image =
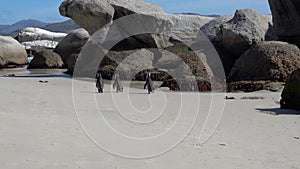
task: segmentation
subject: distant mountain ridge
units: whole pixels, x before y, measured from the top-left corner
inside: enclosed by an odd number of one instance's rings
[[[177,14],[190,15],[195,15],[207,17],[218,18],[216,17],[221,17],[221,15],[214,14],[208,15],[204,15],[196,13],[175,13],[173,14]]]
[[[67,20],[67,21],[55,23],[49,24],[44,27],[47,30],[54,32],[58,32],[67,33],[75,29],[77,29],[81,27],[72,20]]]
[[[0,34],[3,35],[10,35],[15,34],[13,33],[27,27],[36,27],[41,28],[46,26],[47,24],[48,23],[41,22],[37,20],[27,19],[29,20],[22,20],[11,25],[0,25]]]
[[[16,36],[22,29],[29,27],[33,27],[40,28],[55,32],[60,32],[67,33],[75,29],[80,28],[80,26],[76,24],[73,20],[69,20],[61,22],[55,23],[45,23],[37,20],[29,19],[27,20],[22,20],[11,25],[0,25],[0,35],[12,36]]]

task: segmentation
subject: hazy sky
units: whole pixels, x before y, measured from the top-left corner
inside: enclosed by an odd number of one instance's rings
[[[190,12],[204,14],[217,14],[222,15],[229,14],[233,14],[236,9],[241,9],[250,8],[255,10],[263,14],[270,14],[270,10],[268,5],[267,0],[144,0],[162,6],[167,13],[177,13]],[[60,21],[66,20],[66,18],[60,16],[58,10],[59,5],[64,0],[0,0],[1,4],[0,9],[0,24],[11,24],[17,21],[24,19],[35,19],[50,23]]]

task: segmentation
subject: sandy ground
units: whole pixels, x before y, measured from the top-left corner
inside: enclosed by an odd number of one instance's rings
[[[199,132],[206,116],[205,112],[209,109],[210,97],[208,93],[200,94],[201,102],[200,112],[204,112],[198,121],[199,126],[187,133],[187,137],[171,150],[161,155],[146,159],[131,159],[119,157],[101,149],[95,142],[104,140],[103,144],[109,142],[115,146],[110,149],[117,152],[114,148],[118,147],[124,151],[132,151],[130,143],[126,144],[116,138],[110,138],[110,134],[99,127],[99,114],[92,113],[100,109],[109,123],[122,133],[134,137],[148,137],[171,128],[171,121],[175,121],[180,105],[176,104],[180,95],[178,93],[159,91],[150,96],[141,89],[130,89],[126,88],[124,93],[115,94],[109,85],[105,85],[105,93],[101,95],[96,93],[93,82],[82,81],[76,82],[72,93],[72,79],[61,77],[0,77],[0,84],[1,94],[0,101],[1,105],[0,114],[0,162],[1,168],[6,169],[14,168],[18,169],[23,168],[33,169],[37,168],[50,169],[59,168],[110,169],[194,169],[204,168],[215,169],[251,169],[255,168],[272,169],[300,169],[300,115],[295,115],[300,112],[279,109],[280,93],[261,92],[225,94],[236,98],[232,100],[225,100],[225,109],[219,125],[210,139],[204,143],[199,143]],[[127,104],[123,100],[129,97],[132,102],[133,107],[146,112],[152,106],[153,111],[144,117],[151,118],[160,117],[162,120],[151,123],[150,127],[142,124],[133,125],[121,118],[118,111],[130,116],[135,120],[146,120],[142,116],[130,114],[130,110],[122,112],[127,107],[121,107]],[[198,100],[195,94],[186,94],[187,98],[184,104],[188,105],[183,110],[184,115],[195,108]],[[158,146],[150,146],[137,152],[143,154],[144,151],[155,152]],[[160,111],[160,106],[154,105],[168,105],[164,110],[167,115],[154,114]],[[188,126],[188,119],[181,124],[182,129]],[[249,99],[253,96],[263,97],[263,99]],[[83,124],[90,137],[84,131],[79,121]],[[208,129],[214,129],[215,120]],[[171,133],[170,139],[165,141],[174,141]],[[48,83],[40,83],[39,80],[48,81]],[[173,134],[180,134],[179,128]],[[120,107],[113,106],[114,102]],[[165,104],[166,99],[170,102]],[[162,147],[166,145],[162,142]]]

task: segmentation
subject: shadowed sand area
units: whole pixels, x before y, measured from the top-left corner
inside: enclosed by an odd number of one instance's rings
[[[277,102],[280,98],[280,93],[261,92],[253,93],[234,93],[226,95],[237,98],[233,100],[227,100],[222,120],[214,134],[205,144],[198,143],[199,131],[192,130],[180,144],[166,154],[153,158],[142,160],[131,160],[118,157],[105,152],[90,140],[79,125],[74,108],[72,96],[72,79],[59,77],[29,77],[25,78],[1,77],[0,81],[1,95],[0,100],[1,104],[0,115],[0,149],[1,155],[0,162],[3,168],[100,168],[127,168],[154,169],[171,168],[175,169],[190,168],[209,168],[213,169],[226,168],[263,168],[282,169],[299,168],[300,148],[300,142],[299,138],[300,132],[300,115],[279,110]],[[142,104],[143,98],[148,97],[145,90],[137,89],[130,89],[129,93],[114,94],[109,85],[105,85],[105,94],[101,95],[96,94],[94,88],[82,88],[76,92],[88,97],[95,97],[99,104],[104,110],[110,103],[105,99],[113,95],[121,98],[130,95],[136,107],[145,110],[149,107]],[[106,109],[105,116],[111,123],[127,134],[136,134],[141,133],[145,135],[163,130],[168,122],[164,121],[153,125],[153,130],[146,129],[141,132],[139,127],[133,125],[129,127],[121,128],[123,123],[114,110]],[[239,99],[246,96],[255,96],[264,97],[264,99],[255,100]],[[176,97],[176,93],[166,91],[166,97],[171,100]],[[206,104],[207,93],[203,93],[202,103]],[[91,110],[94,106],[82,103],[87,110]],[[279,116],[263,113],[267,111],[280,114]],[[159,91],[150,97],[159,97]],[[40,80],[49,82],[47,83],[39,83]],[[114,143],[118,140],[110,140]],[[94,83],[85,81],[84,83]]]

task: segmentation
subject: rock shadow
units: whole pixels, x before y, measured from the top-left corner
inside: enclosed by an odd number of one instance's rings
[[[289,109],[273,108],[256,108],[256,110],[261,112],[262,113],[277,115],[300,115],[300,111]]]

